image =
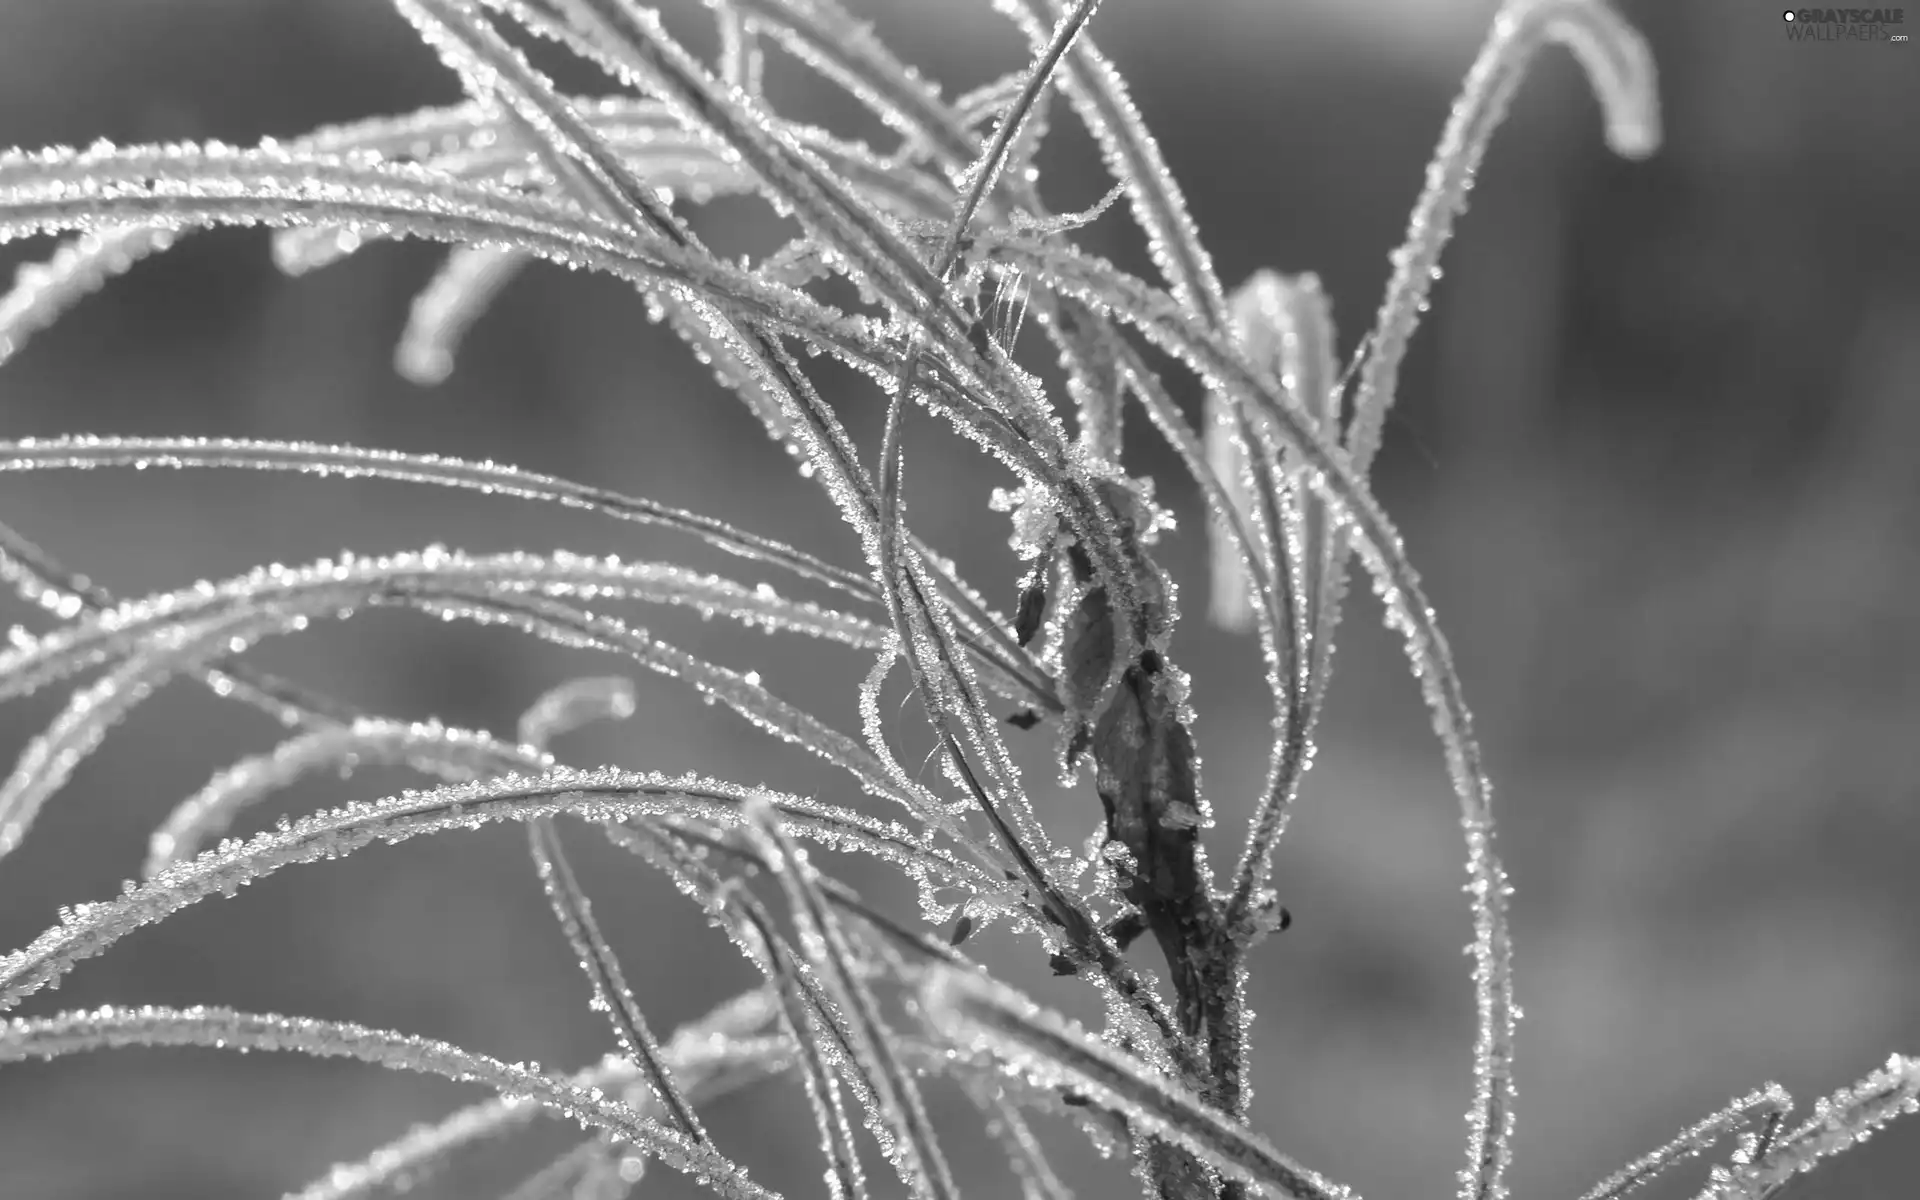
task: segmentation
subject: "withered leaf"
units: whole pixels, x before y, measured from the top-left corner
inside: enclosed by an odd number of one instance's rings
[[[1046,593],[1044,583],[1036,583],[1025,588],[1020,596],[1016,613],[1014,630],[1017,643],[1023,647],[1030,643],[1039,630],[1045,609]]]
[[[1084,714],[1096,703],[1112,672],[1115,649],[1113,616],[1106,589],[1097,587],[1087,592],[1068,621],[1063,640],[1064,676],[1062,681],[1065,699],[1070,709]]]

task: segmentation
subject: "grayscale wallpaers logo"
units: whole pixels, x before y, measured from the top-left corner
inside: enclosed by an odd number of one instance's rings
[[[1871,41],[1904,43],[1908,41],[1904,8],[1810,8],[1784,11],[1783,16],[1788,40],[1812,42]]]

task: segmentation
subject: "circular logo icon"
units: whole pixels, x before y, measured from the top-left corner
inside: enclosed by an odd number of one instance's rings
[[[1784,12],[1783,19],[1788,22],[1792,22],[1796,19],[1796,15],[1793,11],[1789,10]]]

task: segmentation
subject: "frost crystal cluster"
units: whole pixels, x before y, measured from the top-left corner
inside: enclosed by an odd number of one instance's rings
[[[613,1041],[606,1061],[565,1075],[393,1031],[226,1009],[105,1008],[0,1023],[0,1060],[161,1043],[340,1056],[472,1082],[498,1094],[306,1185],[309,1200],[383,1192],[542,1112],[576,1119],[592,1133],[510,1195],[625,1197],[654,1161],[727,1198],[773,1197],[701,1123],[701,1103],[779,1072],[803,1082],[832,1196],[961,1194],[921,1088],[944,1075],[974,1101],[1028,1198],[1066,1196],[1030,1117],[1082,1133],[1156,1197],[1345,1197],[1337,1164],[1298,1163],[1261,1132],[1248,1082],[1247,962],[1288,919],[1268,881],[1271,857],[1309,763],[1353,559],[1370,582],[1421,686],[1463,816],[1478,1026],[1459,1195],[1498,1200],[1510,1157],[1514,1021],[1507,880],[1496,851],[1488,782],[1447,641],[1368,478],[1403,358],[1490,139],[1537,50],[1564,45],[1592,80],[1614,151],[1646,156],[1661,137],[1653,69],[1645,43],[1601,0],[1508,0],[1451,113],[1375,322],[1347,369],[1335,362],[1328,302],[1313,277],[1261,273],[1227,293],[1122,79],[1091,39],[1096,0],[994,0],[1032,45],[1027,68],[948,100],[833,0],[708,0],[721,32],[717,62],[690,55],[637,0],[394,0],[467,91],[467,102],[243,147],[208,143],[13,150],[0,155],[0,238],[67,237],[0,301],[0,359],[91,289],[195,230],[268,225],[283,269],[313,270],[386,238],[423,237],[452,247],[400,337],[398,368],[422,382],[446,377],[466,329],[522,267],[537,258],[628,280],[825,490],[865,557],[858,572],[701,514],[496,463],[292,442],[80,437],[0,442],[0,469],[247,469],[390,479],[558,504],[697,537],[817,596],[808,600],[667,564],[565,553],[349,555],[121,601],[0,525],[0,571],[61,624],[0,649],[0,700],[64,683],[73,696],[0,785],[0,856],[15,851],[75,768],[130,709],[179,674],[280,718],[290,739],[218,773],[155,831],[143,876],[0,960],[0,1008],[12,1008],[137,928],[282,869],[408,838],[514,820]],[[566,729],[634,711],[626,678],[583,678],[535,701],[510,737],[368,713],[243,663],[255,643],[380,605],[493,624],[641,664],[846,771],[864,799],[844,805],[716,779],[565,766],[546,747]],[[1258,638],[1273,702],[1271,756],[1252,824],[1225,874],[1216,874],[1176,628],[1176,589],[1150,552],[1171,520],[1120,460],[1122,417],[1135,402],[1197,482],[1209,505],[1212,619]],[[648,1025],[570,865],[560,832],[583,824],[671,878],[764,977],[764,984],[663,1038]],[[1794,1126],[1777,1086],[1743,1097],[1587,1194],[1610,1200],[1731,1136],[1705,1194],[1757,1198],[1916,1105],[1920,1061],[1898,1057]],[[901,429],[924,411],[974,442],[1010,473],[992,506],[1010,515],[1021,577],[977,590],[906,524]],[[857,734],[612,614],[637,601],[678,606],[871,655]],[[792,54],[873,110],[896,138],[881,148],[848,142],[772,113],[759,87],[764,53]],[[370,761],[417,769],[432,785],[227,838],[250,805],[306,774]],[[1056,89],[1101,146],[1117,186],[1088,214],[1043,209],[1034,161]],[[1047,1010],[975,965],[964,943],[987,922],[1027,941],[1101,1000],[1099,1029]],[[1088,844],[1056,847],[1035,813],[1007,745],[1007,724],[1050,731],[1058,774],[1087,797]],[[685,207],[733,193],[763,197],[798,233],[758,262],[716,256],[688,226]],[[822,356],[869,377],[888,415],[880,445],[857,448],[805,365]],[[824,851],[877,855],[919,886],[919,918],[881,911],[827,872]],[[1140,279],[1076,248],[1073,232],[1114,205],[1144,229],[1158,278]],[[902,673],[938,739],[933,781],[896,758],[880,695]],[[605,71],[606,94],[562,95],[509,38],[548,39]],[[1198,375],[1207,393],[1204,424],[1190,423],[1142,352],[1149,346]],[[1045,332],[1066,383],[1056,396],[1012,356],[1023,321]],[[1018,596],[1010,617],[982,596]]]

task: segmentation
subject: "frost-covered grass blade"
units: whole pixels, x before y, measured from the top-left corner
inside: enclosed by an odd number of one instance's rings
[[[487,1086],[504,1095],[528,1097],[558,1113],[613,1132],[730,1200],[777,1200],[778,1195],[755,1184],[742,1169],[716,1153],[634,1113],[629,1106],[522,1066],[510,1064],[441,1042],[351,1024],[211,1008],[173,1009],[162,1008],[118,1009],[108,1007],[39,1019],[14,1019],[0,1026],[0,1060],[55,1056],[125,1046],[204,1046],[243,1051],[287,1051],[325,1057],[348,1057],[392,1069],[426,1073]]]

